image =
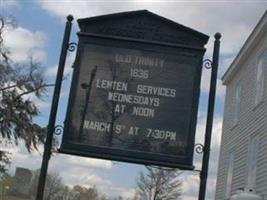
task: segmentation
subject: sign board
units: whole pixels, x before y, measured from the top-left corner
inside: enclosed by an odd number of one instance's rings
[[[196,48],[152,42],[147,42],[99,35],[81,32],[79,36],[79,48],[76,60],[68,109],[61,151],[67,153],[145,164],[151,164],[188,169],[193,169],[192,162],[194,141],[200,84],[202,61],[204,50],[200,48]]]

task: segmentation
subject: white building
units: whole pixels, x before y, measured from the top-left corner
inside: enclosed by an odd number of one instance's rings
[[[224,86],[226,84],[226,94],[223,123],[222,140],[219,163],[215,200],[223,200],[228,199],[240,188],[249,187],[254,188],[257,194],[261,196],[264,200],[267,200],[267,11],[260,20],[229,68],[222,78]]]

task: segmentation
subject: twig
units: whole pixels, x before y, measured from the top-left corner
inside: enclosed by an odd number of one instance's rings
[[[21,97],[28,94],[32,93],[46,87],[52,87],[56,84],[46,84],[42,85],[38,87],[31,90],[29,90],[27,91],[22,93],[15,98],[15,100],[17,100]]]

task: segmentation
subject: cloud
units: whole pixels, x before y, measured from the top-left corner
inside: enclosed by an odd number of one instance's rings
[[[14,175],[16,166],[17,167],[25,167],[33,170],[36,169],[40,168],[41,164],[41,156],[42,148],[40,147],[39,151],[32,151],[32,153],[30,155],[29,153],[25,147],[24,144],[24,142],[20,140],[17,147],[14,143],[10,143],[4,144],[6,145],[1,144],[1,150],[7,151],[11,153],[11,161],[12,163],[10,167],[9,172],[12,175]]]
[[[210,88],[211,69],[206,69],[204,68],[202,73],[201,82],[201,92],[203,92],[207,94],[209,94]],[[225,87],[226,86],[222,85],[222,82],[219,75],[218,75],[217,79],[216,92],[216,97],[220,98],[224,98],[225,94]]]
[[[267,1],[247,2],[241,2],[217,1],[213,3],[209,1],[204,2],[192,1],[163,1],[77,1],[73,0],[63,1],[53,1],[43,0],[39,3],[45,11],[63,21],[68,14],[73,14],[75,18],[87,17],[109,13],[127,11],[131,10],[146,9],[207,34],[211,36],[209,42],[206,47],[207,49],[206,57],[211,58],[213,49],[214,33],[218,31],[222,33],[221,46],[221,53],[218,77],[217,96],[222,97],[225,95],[225,90],[219,79],[228,67],[253,28],[265,10],[267,5]],[[97,172],[96,169],[107,170],[109,171],[114,170],[112,164],[108,162],[85,160],[79,157],[75,158],[69,158],[62,156],[54,156],[50,165],[51,170],[60,170],[66,181],[66,183],[73,184],[77,183],[90,185],[96,183],[98,183],[101,190],[112,193],[128,195],[133,194],[133,189],[129,189],[111,184],[111,180],[107,179],[102,174]],[[207,191],[207,199],[214,199],[214,194],[216,179],[217,167],[221,134],[222,118],[221,116],[215,118],[213,127],[212,144],[210,159],[209,175]],[[182,179],[184,180],[183,189],[184,191],[182,199],[190,200],[197,199],[199,184],[199,172],[183,172]],[[205,114],[201,114],[197,128],[196,143],[203,143],[206,123]],[[39,163],[41,158],[34,157],[30,160],[16,152],[14,153],[18,155],[16,163],[27,163],[27,166],[35,166],[36,159]],[[210,70],[203,70],[202,87],[203,92],[207,93],[209,89]],[[196,168],[200,170],[202,155],[195,155],[194,161]],[[49,76],[55,76],[56,70],[56,64],[45,72]],[[41,38],[39,32],[29,32],[34,38]],[[36,48],[44,44],[38,43],[38,39],[32,43],[37,44],[30,47]],[[19,54],[17,58],[26,57]],[[20,32],[26,32],[21,30]]]
[[[212,134],[211,148],[209,166],[209,171],[207,185],[207,190],[206,194],[208,199],[210,200],[214,199],[217,175],[218,161],[218,157],[220,149],[220,145],[222,126],[222,117],[215,116],[213,125]],[[200,182],[199,177],[199,172],[195,171],[196,172],[185,171],[181,176],[183,183],[183,194],[182,199],[188,199],[197,200]],[[205,115],[200,115],[196,133],[196,143],[204,144],[205,129],[206,125],[206,120]],[[199,154],[195,153],[194,160],[195,170],[201,170],[202,158],[203,154]]]
[[[8,9],[18,6],[18,2],[15,0],[0,0],[0,6],[1,14],[3,11],[3,13]]]
[[[10,51],[11,53],[11,58],[16,62],[26,62],[29,58],[29,56],[31,56],[35,59],[39,61],[44,61],[46,58],[46,54],[44,50],[44,49],[46,38],[45,34],[41,32],[37,31],[33,32],[25,28],[21,27],[8,27],[4,33],[3,32],[4,44]]]
[[[60,174],[63,178],[64,183],[65,183],[70,186],[79,185],[81,185],[87,187],[98,186],[102,187],[104,186],[108,186],[112,185],[112,182],[109,180],[102,177],[93,170],[89,168],[86,169],[72,165],[73,167],[66,170],[61,171],[61,169],[60,168]],[[59,172],[58,168],[54,170],[58,170]],[[76,175],[79,174],[79,176]]]
[[[105,160],[97,159],[82,157],[66,155],[58,154],[57,157],[57,161],[59,165],[62,162],[60,161],[65,161],[69,166],[72,165],[83,168],[87,168],[89,166],[95,168],[108,169],[112,169],[112,162],[110,161]]]
[[[192,199],[196,200],[198,198],[194,198],[198,196],[199,178],[197,175],[197,173],[195,174],[189,173],[191,174],[185,173],[181,176],[181,180],[183,181],[182,188],[183,193],[182,194],[182,199]]]
[[[129,198],[134,196],[134,188],[130,188],[124,187],[114,184],[114,182],[105,175],[105,171],[110,173],[113,168],[113,164],[111,161],[98,159],[89,158],[60,154],[53,154],[49,164],[49,172],[59,172],[62,178],[64,183],[70,186],[81,185],[85,187],[89,187],[96,186],[100,193],[105,194],[108,196],[121,196],[125,198]],[[13,145],[1,146],[1,150],[5,150],[11,153],[12,164],[9,172],[14,175],[16,167],[21,167],[28,168],[32,170],[40,169],[42,158],[40,152],[44,152],[42,146],[39,146],[39,152],[33,150],[30,155],[25,148],[23,141],[20,141],[18,146]]]
[[[66,59],[66,62],[64,70],[64,76],[67,76],[71,74],[72,70],[72,66],[75,59],[76,53],[77,52],[73,52],[69,54],[68,55]],[[56,77],[58,68],[58,65],[53,65],[55,66],[49,67],[47,68],[45,72],[45,75],[49,77]]]
[[[83,186],[88,187],[96,186],[100,193],[106,194],[108,196],[121,196],[125,198],[134,197],[134,188],[123,187],[120,185],[116,185],[113,180],[108,177],[105,173],[113,173],[113,165],[112,161],[74,156],[60,154],[56,154],[51,160],[50,165],[50,171],[60,171],[60,174],[63,178],[64,183],[70,186],[73,186],[78,184]]]
[[[68,170],[70,166],[74,166],[78,168],[82,168],[87,169],[88,167],[93,168],[97,168],[110,170],[112,167],[112,162],[110,161],[102,160],[98,159],[88,158],[73,156],[68,155],[68,156],[61,154],[55,154],[52,158],[53,163],[51,167],[54,169],[56,169],[61,165],[63,164],[68,167],[65,169]],[[23,142],[21,141],[19,146],[9,145],[8,147],[2,148],[12,153],[12,160],[15,162],[12,164],[16,165],[18,161],[23,161],[23,163],[27,165],[25,166],[32,169],[34,168],[32,167],[37,165],[32,165],[30,161],[35,162],[35,159],[41,159],[41,153],[39,152],[43,152],[43,150],[41,146],[39,147],[39,151],[33,151],[30,155],[27,151],[23,146]]]
[[[51,67],[48,67],[45,72],[46,77],[47,76],[51,76],[52,77],[56,76],[58,68],[58,67],[59,66],[55,65]]]
[[[114,172],[113,164],[111,161],[73,156],[61,154],[55,154],[53,155],[49,165],[49,171],[54,172],[60,172],[60,176],[63,177],[63,181],[70,186],[73,186],[77,184],[89,187],[94,185],[98,188],[100,192],[109,195],[117,196],[120,195],[124,197],[133,197],[135,189],[116,185],[112,179],[105,175],[106,172],[110,173]],[[218,158],[221,132],[222,118],[220,117],[215,117],[214,121],[213,130],[211,151],[209,177],[207,187],[207,199],[213,199],[215,190]],[[40,153],[35,151],[31,154],[28,154],[24,147],[20,146],[18,147],[10,146],[7,150],[11,151],[12,155],[12,170],[14,174],[14,167],[17,166],[26,167],[32,169],[38,169],[41,165],[41,157]],[[183,182],[183,190],[182,199],[189,200],[187,199],[195,200],[197,199],[199,186],[199,172],[194,172],[186,171],[181,175],[181,179]],[[196,142],[203,144],[205,128],[205,115],[200,114],[197,129]],[[202,155],[196,155],[194,161],[196,168],[200,170]],[[44,151],[40,146],[40,152]]]
[[[207,50],[206,57],[211,59],[212,55],[214,39],[213,35],[217,32],[222,32],[221,47],[221,52],[217,84],[217,90],[216,94],[218,98],[224,98],[225,92],[225,87],[222,86],[220,78],[229,66],[235,56],[242,45],[265,10],[267,3],[266,1],[249,2],[247,1],[241,4],[227,1],[213,2],[191,1],[187,2],[183,1],[169,1],[165,2],[152,0],[116,1],[76,1],[72,0],[68,1],[52,1],[42,0],[40,3],[43,9],[51,14],[59,17],[63,20],[67,15],[71,13],[77,18],[81,18],[110,13],[142,9],[147,9],[158,14],[177,22],[193,28],[211,36],[207,46]],[[201,90],[205,93],[209,93],[210,75],[210,70],[203,69],[203,74],[202,79]],[[48,73],[53,74],[53,69],[50,69]]]
[[[116,11],[118,12],[121,10],[125,10],[129,9],[129,5],[131,8],[131,4],[134,8],[135,6],[135,2],[132,3],[128,1],[122,2],[124,1],[109,1],[111,2],[105,1],[77,1],[73,0],[65,1],[63,0],[55,2],[56,1],[41,0],[40,3],[43,9],[49,12],[50,14],[58,16],[64,18],[69,14],[71,14],[76,18],[80,18],[93,16],[101,14],[103,14]]]
[[[60,172],[60,176],[63,178],[63,182],[68,185],[73,186],[78,184],[87,187],[97,186],[100,192],[109,195],[128,197],[132,197],[134,194],[134,190],[114,184],[112,180],[103,175],[103,170],[111,171],[113,167],[113,163],[111,161],[98,159],[89,158],[60,154],[54,154],[51,159],[49,165],[49,172]],[[4,147],[2,145],[1,150],[5,150],[11,153],[12,164],[9,171],[13,176],[15,172],[15,167],[21,167],[28,168],[32,170],[40,169],[42,157],[40,152],[44,152],[41,146],[39,148],[39,152],[33,151],[30,155],[26,150],[22,141],[20,141],[18,146],[12,145],[10,144]]]
[[[78,1],[71,0],[67,1],[52,1],[42,0],[40,3],[43,9],[54,15],[61,17],[62,19],[66,16],[71,13],[77,18],[88,17],[110,13],[142,9],[146,9],[185,25],[189,26],[212,36],[208,45],[208,52],[210,56],[213,48],[213,42],[214,40],[213,35],[218,31],[222,33],[222,46],[221,50],[222,54],[236,54],[238,49],[239,49],[258,20],[264,12],[267,5],[267,1],[248,2],[248,1],[241,4],[227,1],[211,2],[187,1],[169,1],[165,2],[161,1],[143,1],[139,0],[129,1]]]
[[[122,197],[124,197],[126,199],[130,198],[131,199],[134,197],[135,193],[135,189],[131,189],[125,190],[127,189],[122,189],[120,193]]]
[[[177,22],[191,27],[211,36],[207,48],[206,57],[211,59],[212,55],[214,39],[213,35],[217,32],[222,32],[221,51],[221,61],[219,67],[217,90],[217,97],[222,98],[225,94],[225,89],[222,85],[219,79],[229,66],[234,57],[252,30],[258,20],[264,12],[267,5],[266,1],[251,2],[247,1],[241,4],[227,1],[211,2],[196,1],[192,2],[180,1],[167,1],[167,2],[151,0],[117,1],[76,1],[72,0],[66,1],[52,1],[42,0],[40,3],[43,9],[52,14],[64,19],[69,13],[73,14],[76,18],[81,18],[110,13],[142,9],[147,9],[158,14]],[[210,71],[203,69],[202,83],[201,87],[202,91],[207,93],[209,91]]]
[[[19,26],[18,27],[14,26],[7,25],[4,30],[3,35],[4,46],[11,52],[10,57],[12,61],[22,64],[28,64],[30,58],[37,62],[42,62],[46,60],[46,53],[44,49],[45,48],[46,36],[43,32],[37,31],[32,31],[23,27]],[[48,102],[42,99],[38,99],[32,92],[31,94],[25,95],[24,98],[32,100],[35,104],[40,110],[47,108],[50,106]],[[8,2],[7,5],[15,5],[19,4],[15,1],[7,1],[4,3]]]

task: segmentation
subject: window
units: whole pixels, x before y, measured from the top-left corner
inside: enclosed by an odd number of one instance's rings
[[[249,147],[248,168],[247,185],[251,187],[255,187],[256,183],[256,176],[257,162],[259,146],[259,137],[257,136],[251,139]]]
[[[236,84],[235,91],[235,101],[234,116],[234,121],[233,119],[234,125],[236,125],[240,117],[241,97],[241,81],[240,81]]]
[[[255,101],[255,105],[257,105],[261,102],[263,98],[264,88],[264,75],[263,71],[264,67],[263,68],[264,64],[264,54],[261,54],[258,59],[257,65],[256,82],[256,90]]]
[[[227,176],[226,185],[226,193],[225,195],[227,199],[229,199],[231,194],[231,189],[233,176],[234,162],[234,154],[232,151],[229,155],[228,166]]]

